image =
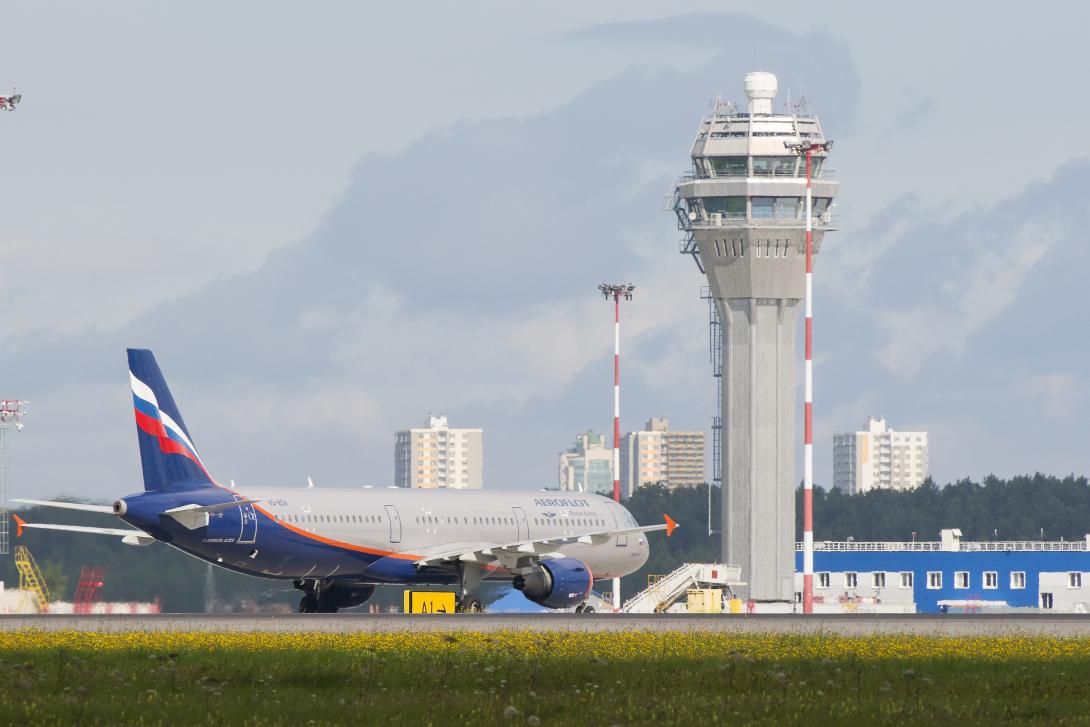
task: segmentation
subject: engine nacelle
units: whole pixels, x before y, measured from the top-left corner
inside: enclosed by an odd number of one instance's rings
[[[582,561],[572,558],[547,559],[539,562],[529,574],[516,576],[513,582],[514,587],[522,592],[530,600],[541,605],[555,609],[567,608],[578,604],[585,600],[592,588],[593,576],[589,566]]]
[[[322,590],[321,594],[323,598],[329,599],[330,604],[339,609],[356,607],[361,605],[371,598],[375,590],[375,586],[367,584],[337,583]]]

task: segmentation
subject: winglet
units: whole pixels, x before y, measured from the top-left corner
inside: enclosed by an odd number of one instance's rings
[[[22,537],[23,533],[23,526],[26,525],[26,522],[16,514],[13,513],[12,516],[16,524],[17,528],[16,533],[16,537]]]
[[[679,526],[668,514],[664,514],[664,518],[666,525],[667,538],[670,537],[675,529]]]

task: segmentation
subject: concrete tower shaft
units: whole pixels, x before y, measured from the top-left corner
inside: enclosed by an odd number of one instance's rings
[[[795,420],[800,409],[795,396],[796,322],[805,292],[805,218],[806,162],[790,146],[826,141],[818,119],[797,108],[784,113],[772,113],[777,79],[770,73],[757,73],[746,76],[747,112],[738,112],[733,105],[720,102],[701,122],[691,153],[693,168],[675,187],[674,210],[686,237],[682,251],[693,255],[706,277],[722,326],[722,398],[719,403],[723,430],[722,462],[723,490],[723,562],[741,566],[749,597],[761,601],[793,600],[795,521]],[[813,251],[818,252],[825,232],[834,227],[830,209],[840,186],[827,176],[824,151],[813,154]]]

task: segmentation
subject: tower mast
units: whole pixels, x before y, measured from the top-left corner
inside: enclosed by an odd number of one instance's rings
[[[613,434],[613,498],[617,503],[621,500],[620,479],[620,380],[619,374],[620,350],[620,302],[622,297],[626,300],[631,300],[635,285],[626,283],[622,284],[613,284],[603,283],[598,286],[600,291],[606,299],[613,298],[615,310],[614,341],[614,411]],[[620,611],[620,578],[613,578],[613,607],[615,611]]]

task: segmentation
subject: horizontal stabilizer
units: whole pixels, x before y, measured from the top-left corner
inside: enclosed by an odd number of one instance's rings
[[[190,504],[166,510],[163,514],[172,518],[189,530],[194,530],[209,525],[209,515],[245,505],[260,502],[260,500],[253,500],[243,499],[203,506]]]
[[[46,501],[27,499],[14,499],[10,502],[40,506],[108,514],[113,514],[113,510],[111,506],[61,501]]]
[[[104,535],[109,535],[122,538],[122,542],[131,545],[148,545],[155,542],[155,538],[143,531],[125,528],[103,528],[71,525],[28,523],[17,515],[13,515],[17,528],[17,537],[21,537],[24,529],[41,529]]]

